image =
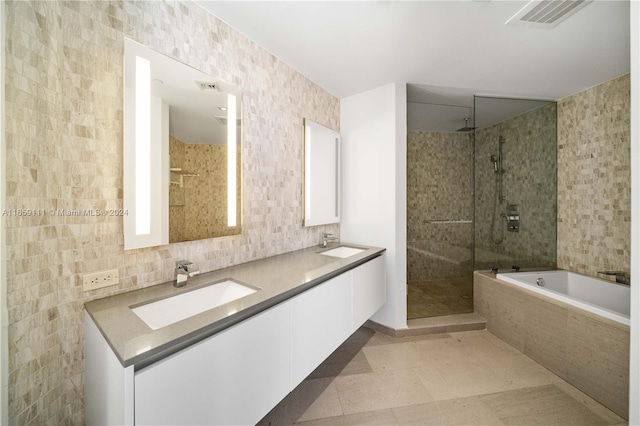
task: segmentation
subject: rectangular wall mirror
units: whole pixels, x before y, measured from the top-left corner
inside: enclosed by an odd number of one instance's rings
[[[313,226],[340,222],[340,137],[339,133],[326,127],[305,118],[304,126],[304,226]]]
[[[125,39],[124,172],[124,208],[128,213],[124,220],[125,249],[155,246],[169,243],[213,238],[241,233],[241,91],[236,87],[130,40]]]

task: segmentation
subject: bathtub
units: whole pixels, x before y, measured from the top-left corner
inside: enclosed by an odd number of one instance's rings
[[[497,273],[496,278],[526,289],[543,294],[551,298],[585,310],[628,326],[630,322],[630,290],[629,286],[576,273],[562,270],[555,271],[504,273]]]
[[[624,418],[628,418],[629,362],[630,329],[629,322],[629,286],[619,284],[566,271],[524,272],[493,274],[487,271],[474,271],[474,311],[485,320],[487,330],[591,397]]]

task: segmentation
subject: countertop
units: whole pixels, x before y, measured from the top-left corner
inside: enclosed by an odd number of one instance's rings
[[[324,248],[317,246],[250,262],[198,275],[188,279],[187,287],[175,288],[172,281],[85,303],[85,308],[124,367],[134,366],[136,370],[144,367],[238,323],[323,282],[383,254],[386,249],[343,243],[338,245],[360,248],[364,251],[346,258],[327,256],[318,253],[335,248],[338,244],[331,244]],[[225,279],[231,279],[260,288],[258,292],[153,331],[129,308],[200,288]]]

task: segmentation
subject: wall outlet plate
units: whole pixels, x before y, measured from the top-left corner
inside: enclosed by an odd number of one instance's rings
[[[117,268],[112,270],[107,270],[83,275],[83,291],[89,291],[109,286],[115,285],[119,283],[119,273]]]

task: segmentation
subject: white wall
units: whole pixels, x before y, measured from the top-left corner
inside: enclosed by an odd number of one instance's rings
[[[630,26],[631,39],[631,172],[632,209],[631,222],[631,323],[630,358],[630,402],[629,425],[640,425],[640,2],[631,0]]]
[[[342,182],[341,213],[341,241],[387,248],[387,304],[371,318],[376,322],[395,329],[406,328],[406,135],[406,83],[394,83],[341,100],[340,126],[342,138],[342,154],[341,174]]]

